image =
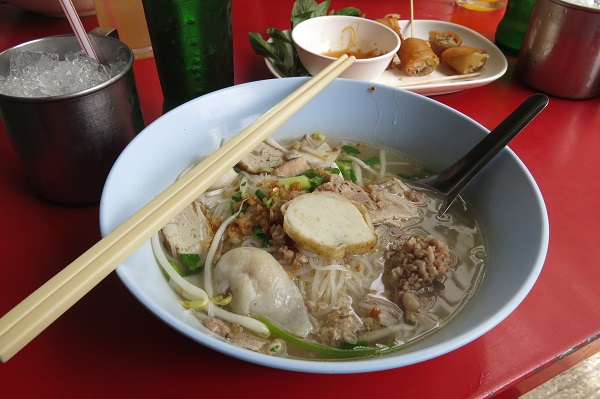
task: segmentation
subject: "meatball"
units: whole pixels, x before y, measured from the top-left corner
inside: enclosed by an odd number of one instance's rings
[[[412,235],[404,242],[401,247],[394,251],[385,263],[385,267],[382,279],[386,288],[390,293],[390,300],[402,308],[406,308],[406,301],[405,294],[412,294],[417,293],[430,286],[437,279],[444,276],[448,271],[451,260],[451,254],[449,248],[442,242],[430,235],[428,236]]]

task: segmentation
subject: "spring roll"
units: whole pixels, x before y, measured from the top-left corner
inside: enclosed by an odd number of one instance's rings
[[[417,38],[411,37],[409,38],[403,39],[398,54],[401,61],[401,67],[408,76],[424,76],[433,72],[439,63],[439,58],[432,50],[427,41]]]
[[[457,47],[462,45],[462,40],[459,35],[451,31],[438,31],[434,30],[429,32],[429,43],[434,53],[439,57],[443,52],[445,50],[452,47]]]
[[[465,74],[475,72],[483,68],[489,56],[485,50],[466,46],[462,46],[458,47],[453,47],[444,51],[441,56],[442,62],[460,74]]]

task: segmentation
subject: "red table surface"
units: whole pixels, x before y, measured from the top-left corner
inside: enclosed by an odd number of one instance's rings
[[[550,245],[544,268],[532,291],[511,315],[482,337],[449,354],[415,365],[386,371],[348,375],[323,375],[275,370],[231,358],[197,344],[159,321],[130,294],[113,273],[5,364],[0,364],[0,397],[189,397],[320,397],[367,396],[435,398],[515,398],[600,350],[600,289],[598,209],[600,194],[600,100],[596,99],[576,101],[551,98],[549,106],[510,145],[534,176],[546,201],[550,222]],[[0,314],[4,314],[100,239],[97,206],[69,207],[48,203],[33,195],[2,126],[0,131],[0,229],[2,236],[2,272],[0,276]],[[236,83],[272,78],[262,59],[253,53],[247,41],[247,31],[265,32],[267,27],[287,28],[293,1],[233,0]],[[433,98],[458,110],[490,129],[494,127],[533,91],[513,76],[516,59],[509,57],[509,71],[496,82],[477,88]],[[31,39],[71,32],[66,19],[41,16],[0,4],[0,51]],[[445,20],[469,26],[492,40],[502,12],[475,12],[457,8],[451,0],[415,0],[415,18]],[[135,62],[135,73],[146,124],[160,116],[162,97],[153,58]],[[410,7],[407,0],[332,0],[333,10],[351,5],[361,8],[370,19],[397,12],[408,20]],[[88,31],[98,25],[95,16],[82,18]]]

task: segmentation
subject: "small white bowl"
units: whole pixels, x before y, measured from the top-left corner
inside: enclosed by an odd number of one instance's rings
[[[359,58],[339,77],[361,80],[372,81],[384,72],[391,62],[400,45],[400,38],[394,31],[380,23],[360,17],[342,16],[325,16],[313,18],[302,22],[291,31],[292,39],[301,62],[311,75],[315,75],[336,59],[322,54],[331,51],[336,51],[346,49],[351,41],[351,32],[343,30],[348,27],[353,28],[356,35],[356,42],[349,50],[365,53],[373,51],[383,54],[372,58]]]

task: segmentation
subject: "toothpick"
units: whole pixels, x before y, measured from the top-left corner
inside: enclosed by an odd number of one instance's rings
[[[392,85],[395,87],[401,87],[414,86],[424,84],[435,83],[439,82],[466,79],[473,78],[481,75],[481,72],[476,72],[472,73],[459,75],[453,75],[436,78],[429,79],[416,81],[405,82]]]
[[[410,21],[411,33],[411,37],[414,37],[414,4],[413,0],[410,0]]]

